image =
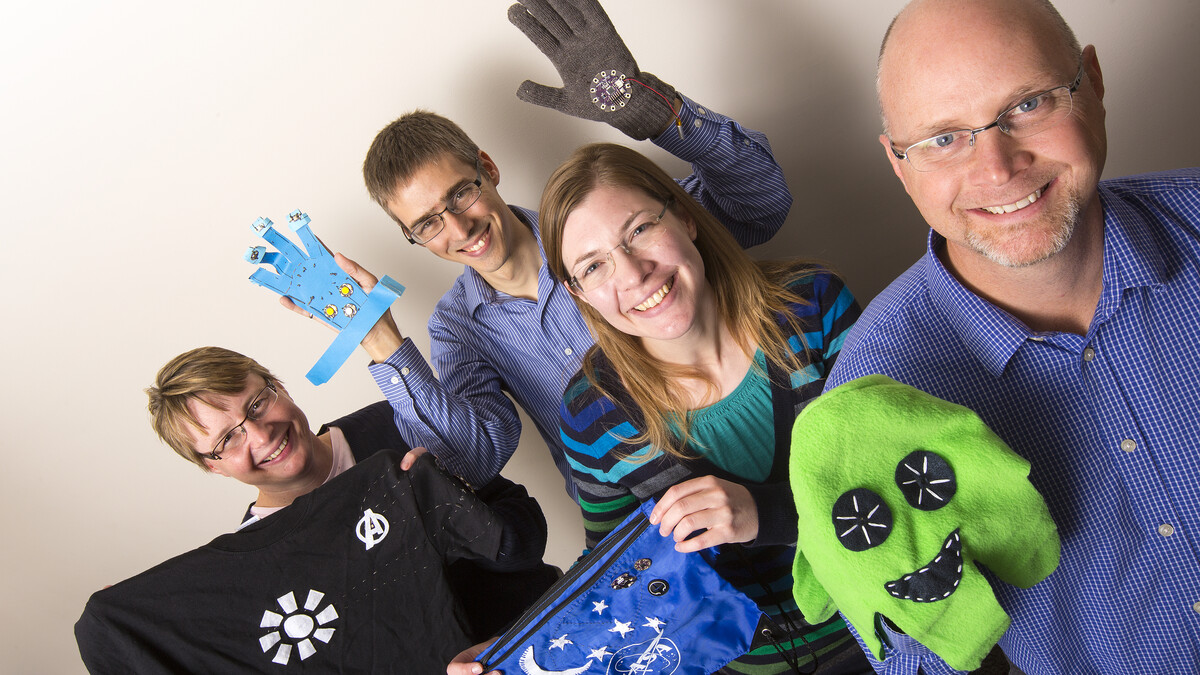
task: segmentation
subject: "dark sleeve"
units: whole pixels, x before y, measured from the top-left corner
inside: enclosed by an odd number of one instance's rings
[[[411,449],[403,439],[396,425],[392,406],[387,400],[383,400],[322,425],[317,434],[323,434],[331,427],[338,427],[345,437],[352,451],[356,462],[360,462],[382,449],[391,449],[403,453]]]
[[[498,519],[503,522],[501,540],[496,561],[481,560],[462,560],[449,566],[448,577],[465,610],[478,642],[501,633],[544,593],[562,574],[558,568],[542,562],[547,530],[543,513],[535,500],[528,496],[524,487],[498,476],[477,492],[481,499],[489,504]]]
[[[107,626],[105,622],[98,616],[90,599],[81,616],[74,626],[75,637],[81,658],[89,673],[95,675],[99,674],[124,672],[132,666],[125,657],[125,651],[119,643],[119,636]]]
[[[560,569],[542,562],[547,536],[547,527],[541,508],[522,486],[498,476],[476,492],[473,499],[486,510],[486,526],[492,535],[498,534],[498,540],[490,555],[479,555],[478,549],[453,561],[447,567],[448,580],[465,611],[475,640],[481,641],[499,634],[541,596],[561,575]],[[473,529],[479,524],[481,512],[452,515],[451,527]],[[417,465],[427,464],[440,474],[425,455]],[[446,480],[458,483],[456,479],[442,473]]]
[[[501,528],[500,543],[495,561],[480,561],[480,566],[493,566],[499,570],[524,568],[540,564],[545,551],[548,528],[543,512],[536,500],[528,494],[523,486],[498,476],[476,492],[477,496],[490,507]]]
[[[477,493],[437,465],[432,455],[423,454],[407,473],[420,517],[428,538],[447,562],[463,559],[473,560],[479,567],[501,571],[526,568],[539,564],[545,548],[546,538],[546,524],[539,506],[523,487],[498,477]]]
[[[795,545],[797,540],[797,514],[789,483],[785,481],[760,484],[742,484],[750,493],[755,502],[759,519],[759,527],[758,536],[746,546]]]

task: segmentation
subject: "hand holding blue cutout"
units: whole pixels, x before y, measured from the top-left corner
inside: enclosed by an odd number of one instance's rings
[[[264,246],[249,247],[243,257],[252,264],[273,266],[275,273],[260,267],[249,277],[250,281],[289,298],[294,304],[339,331],[338,336],[306,376],[314,384],[323,384],[336,372],[396,298],[403,293],[404,287],[385,275],[369,293],[339,267],[334,257],[311,231],[307,214],[297,210],[289,214],[290,226],[299,236],[306,250],[302,250],[289,239],[274,229],[272,221],[266,218],[258,218],[251,227],[253,231],[275,247],[278,251],[268,252]]]

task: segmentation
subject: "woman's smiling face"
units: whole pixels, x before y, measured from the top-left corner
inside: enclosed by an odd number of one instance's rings
[[[585,197],[566,219],[563,227],[562,260],[570,274],[579,278],[590,263],[611,256],[612,273],[602,284],[578,295],[617,330],[649,341],[668,341],[687,335],[694,325],[702,307],[711,306],[712,291],[705,278],[703,260],[693,241],[696,235],[695,225],[667,209],[660,222],[655,223],[664,206],[661,200],[635,188],[600,185]],[[647,225],[655,229],[650,243],[639,246],[637,240]],[[632,255],[622,245],[627,242],[633,247]]]

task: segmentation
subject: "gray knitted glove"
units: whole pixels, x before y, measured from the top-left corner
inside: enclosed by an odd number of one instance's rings
[[[634,139],[642,140],[661,132],[675,117],[672,107],[676,94],[675,89],[651,74],[639,70],[636,62],[597,0],[523,0],[509,8],[508,17],[551,61],[563,81],[563,88],[553,88],[526,80],[519,87],[517,95],[521,100],[585,119],[606,122]],[[643,84],[657,91],[661,97]]]

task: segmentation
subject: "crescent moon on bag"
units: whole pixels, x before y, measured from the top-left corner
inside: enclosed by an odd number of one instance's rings
[[[526,675],[580,675],[590,668],[592,661],[589,659],[584,665],[577,668],[558,671],[547,670],[538,665],[534,659],[533,646],[529,646],[519,659],[519,666]]]

